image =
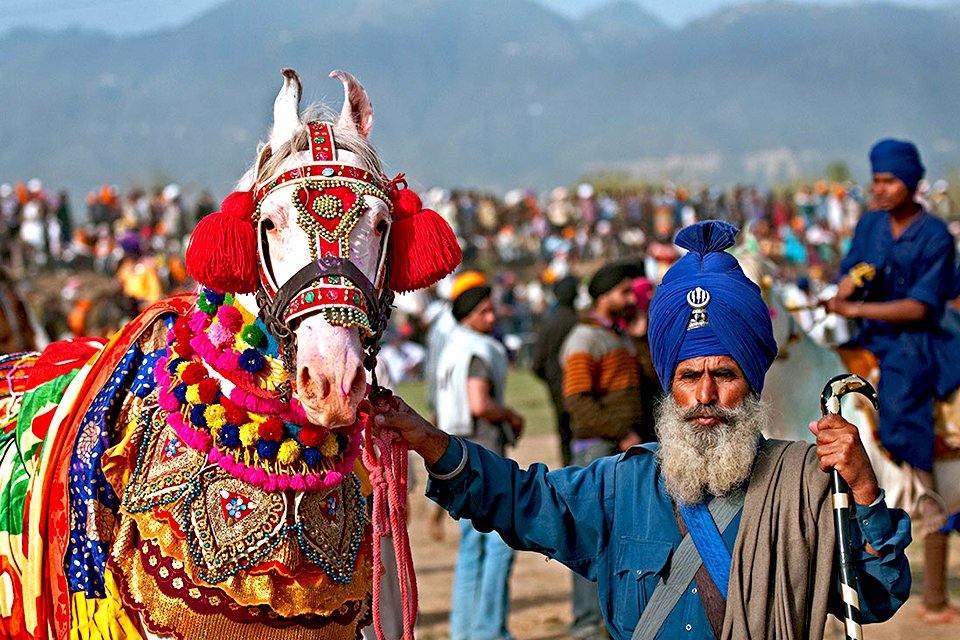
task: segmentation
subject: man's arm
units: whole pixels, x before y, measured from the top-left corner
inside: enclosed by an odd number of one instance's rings
[[[607,522],[604,495],[614,459],[607,458],[587,468],[568,467],[551,472],[539,462],[522,471],[515,462],[501,457],[473,443],[447,435],[423,419],[400,399],[393,396],[373,403],[375,429],[389,428],[395,431],[425,460],[431,477],[426,494],[456,518],[469,518],[479,531],[498,531],[507,544],[516,549],[536,551],[565,563],[572,569],[586,575],[593,570],[602,534]]]
[[[470,412],[474,418],[481,418],[496,424],[507,422],[513,430],[515,437],[519,437],[523,427],[524,418],[509,408],[498,403],[492,396],[490,383],[486,378],[470,377],[467,380],[467,393]]]
[[[857,574],[861,613],[865,622],[881,622],[892,616],[908,597],[911,585],[911,576],[905,550],[911,540],[909,516],[901,510],[887,508],[873,469],[860,440],[857,428],[838,415],[829,415],[809,425],[817,440],[817,451],[821,469],[826,472],[835,467],[849,485],[854,499],[856,519],[852,521],[851,533],[852,551]],[[831,612],[842,616],[842,603],[837,582],[831,602]]]
[[[930,314],[930,307],[922,302],[911,298],[882,302],[852,302],[842,298],[838,296],[826,301],[824,305],[829,312],[837,314],[847,318],[856,318],[893,323],[899,323],[916,322],[924,319]]]

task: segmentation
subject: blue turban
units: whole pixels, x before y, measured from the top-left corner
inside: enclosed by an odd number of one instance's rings
[[[725,222],[710,220],[683,229],[676,237],[675,244],[689,251],[667,271],[651,302],[649,321],[649,343],[654,364],[664,390],[669,394],[677,365],[684,360],[698,357],[727,355],[736,361],[755,392],[759,394],[762,390],[765,375],[777,353],[769,310],[762,297],[759,287],[747,278],[735,257],[723,251],[734,245],[737,228]]]
[[[870,160],[872,168],[872,173],[891,173],[904,183],[909,191],[916,191],[917,186],[925,171],[920,159],[919,153],[915,145],[911,142],[892,139],[885,139],[876,143],[870,151]]]

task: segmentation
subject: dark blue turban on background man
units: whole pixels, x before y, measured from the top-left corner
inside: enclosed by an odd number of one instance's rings
[[[664,390],[669,394],[675,369],[680,362],[697,357],[726,355],[736,361],[755,392],[759,394],[762,390],[765,375],[777,353],[769,310],[758,286],[747,278],[735,257],[724,251],[734,245],[737,228],[725,222],[710,220],[680,230],[675,241],[677,245],[689,251],[668,270],[652,299],[649,317],[649,341],[654,364]]]
[[[903,182],[909,191],[916,191],[919,182],[923,177],[925,170],[916,147],[912,142],[892,139],[885,139],[876,143],[870,151],[870,158],[872,173],[890,173]]]

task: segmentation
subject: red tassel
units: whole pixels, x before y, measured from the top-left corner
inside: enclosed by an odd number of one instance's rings
[[[391,230],[390,249],[390,287],[395,291],[404,292],[427,287],[435,283],[453,271],[462,261],[461,250],[453,231],[447,222],[433,210],[423,209],[421,199],[410,189],[398,189],[392,195],[394,223]]]
[[[193,232],[186,254],[187,271],[196,281],[206,287],[224,293],[250,293],[255,291],[259,283],[257,264],[257,246],[256,231],[252,221],[252,215],[255,209],[252,191],[231,193],[221,204],[221,211],[204,217]]]

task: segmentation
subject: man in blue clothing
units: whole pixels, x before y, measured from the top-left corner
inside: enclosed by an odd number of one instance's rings
[[[667,395],[657,411],[659,445],[643,444],[618,455],[601,458],[584,468],[571,467],[550,471],[537,463],[526,470],[471,443],[442,434],[397,399],[377,401],[376,425],[394,429],[425,459],[431,479],[426,493],[457,518],[469,518],[479,530],[496,530],[511,547],[541,552],[597,583],[605,620],[614,638],[821,638],[827,614],[842,612],[827,469],[836,468],[850,486],[855,509],[851,529],[861,611],[865,622],[887,620],[908,597],[911,581],[904,550],[910,539],[910,520],[902,510],[888,509],[855,427],[834,414],[811,425],[818,444],[764,440],[761,435],[766,411],[760,398],[765,374],[777,353],[769,313],[757,287],[745,277],[734,257],[723,251],[734,244],[735,227],[712,220],[685,229],[677,237],[677,244],[690,251],[669,270],[651,303],[649,334],[653,360]]]
[[[888,139],[876,143],[870,153],[873,176],[873,208],[858,223],[850,250],[840,266],[844,275],[856,270],[875,273],[871,279],[863,279],[858,287],[853,276],[845,275],[840,281],[837,296],[825,303],[828,310],[859,321],[861,329],[853,344],[861,346],[876,356],[880,362],[879,400],[879,438],[893,457],[912,466],[928,492],[935,491],[932,471],[934,452],[934,398],[943,398],[960,384],[960,339],[940,327],[946,303],[955,295],[955,243],[945,224],[925,211],[915,198],[916,188],[925,171],[916,147],[910,142]],[[944,524],[938,502],[932,499],[921,502],[925,529],[936,529]]]

